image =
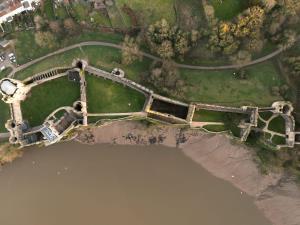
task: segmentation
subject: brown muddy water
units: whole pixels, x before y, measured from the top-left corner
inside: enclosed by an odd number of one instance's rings
[[[2,168],[0,175],[0,225],[271,225],[258,210],[253,203],[253,199],[242,193],[230,184],[211,175],[201,167],[185,156],[180,150],[157,146],[153,147],[139,147],[99,145],[89,146],[76,143],[65,143],[41,149],[33,148],[26,151],[23,157]]]

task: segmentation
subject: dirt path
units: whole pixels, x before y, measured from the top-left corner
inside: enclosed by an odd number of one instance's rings
[[[122,49],[121,45],[108,42],[98,41],[90,41],[86,42],[83,42],[76,44],[63,48],[31,61],[19,66],[19,67],[13,69],[13,71],[7,76],[12,78],[15,73],[27,68],[28,67],[43,60],[55,55],[60,54],[73,49],[78,48],[85,46],[101,46],[114,48],[118,49]],[[240,64],[233,65],[215,66],[203,66],[191,65],[175,63],[178,68],[182,68],[196,70],[221,70],[236,69],[253,65],[261,63],[270,59],[278,55],[285,50],[281,48],[265,56],[242,65]],[[154,60],[160,61],[162,59],[158,57],[148,53],[142,52],[141,53],[142,55],[147,58]],[[298,40],[300,39],[299,37]]]

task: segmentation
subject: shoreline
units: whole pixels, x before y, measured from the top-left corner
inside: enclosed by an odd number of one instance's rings
[[[99,127],[90,127],[83,130],[79,130],[75,140],[84,144],[106,144],[129,145],[163,145],[169,147],[176,147],[182,150],[184,154],[200,165],[213,175],[229,182],[241,191],[241,194],[246,193],[254,198],[255,204],[274,225],[295,225],[300,224],[300,213],[299,209],[300,201],[300,189],[292,179],[281,171],[276,172],[271,172],[267,175],[263,175],[255,162],[255,156],[251,148],[238,144],[233,144],[231,139],[227,135],[221,134],[209,134],[199,130],[186,129],[178,127],[165,126],[161,125],[150,125],[135,121],[118,121],[107,123]]]

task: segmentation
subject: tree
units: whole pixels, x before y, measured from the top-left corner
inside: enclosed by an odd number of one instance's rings
[[[213,26],[211,33],[209,36],[208,46],[212,52],[218,53],[219,52],[223,53],[226,55],[230,55],[236,52],[238,49],[240,45],[240,41],[234,36],[234,32],[236,28],[236,25],[230,22],[226,22],[222,21]]]
[[[247,39],[245,42],[246,49],[251,52],[260,52],[262,49],[264,45],[264,43],[262,39],[263,38],[254,38],[252,39]]]
[[[40,31],[35,33],[35,42],[36,42],[38,46],[42,47],[53,48],[57,45],[55,36],[50,32],[42,32]]]
[[[126,35],[123,43],[122,44],[122,64],[127,65],[128,65],[132,63],[138,59],[140,60],[142,59],[142,55],[139,49],[139,41],[138,41],[135,39]]]
[[[35,16],[34,17],[34,21],[36,30],[39,30],[44,26],[45,22],[43,18],[41,16],[37,15]]]
[[[180,96],[185,93],[184,92],[184,81],[180,79],[178,70],[176,67],[174,62],[170,60],[165,60],[162,62],[157,62],[154,66],[153,64],[150,70],[150,74],[146,75],[146,81],[157,87],[155,88],[159,90],[170,95]]]
[[[184,32],[174,25],[173,27],[164,19],[163,19],[149,26],[147,31],[146,36],[151,51],[157,53],[160,57],[164,58],[169,59],[175,56],[183,56],[189,51],[190,47],[190,42],[191,42],[189,33]],[[196,35],[194,32],[194,39]]]
[[[280,48],[287,49],[293,46],[294,44],[297,40],[297,33],[295,31],[291,30],[287,30],[285,31],[284,31],[282,35],[280,35],[279,39],[279,43],[278,45]]]
[[[289,57],[284,60],[288,65],[290,70],[291,74],[295,76],[300,76],[300,56],[296,56],[294,57]]]
[[[157,46],[157,50],[156,51],[159,56],[165,59],[169,59],[173,57],[175,55],[174,50],[172,44],[172,42],[168,40],[165,40],[161,43],[162,44]]]
[[[52,32],[55,33],[60,33],[62,31],[61,26],[59,22],[60,21],[50,21],[49,24],[49,26]]]
[[[259,33],[261,28],[262,28],[265,17],[265,15],[264,11],[261,7],[257,6],[253,6],[255,7],[251,7],[238,17],[235,32],[235,36],[238,37],[251,37],[255,36]]]
[[[64,20],[64,27],[67,31],[69,33],[73,33],[75,32],[77,27],[76,24],[72,18],[68,18]]]

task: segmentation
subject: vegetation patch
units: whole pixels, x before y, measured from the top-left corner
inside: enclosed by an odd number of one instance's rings
[[[249,5],[249,1],[247,0],[210,0],[210,1],[214,8],[216,17],[222,20],[230,20],[246,9],[247,9]]]
[[[226,129],[224,125],[207,125],[203,127],[205,129],[212,132],[221,132],[226,131]]]
[[[0,79],[1,79],[9,75],[12,70],[12,68],[10,67],[5,68],[4,70],[0,72]]]
[[[248,79],[239,79],[234,76],[232,71],[225,70],[217,71],[202,71],[182,69],[180,70],[182,79],[184,80],[186,85],[185,98],[186,101],[210,103],[215,103],[234,106],[248,105],[267,106],[271,105],[275,101],[282,100],[282,97],[273,95],[270,90],[274,86],[280,86],[282,81],[272,62],[265,62],[265,63],[253,66],[248,69]]]
[[[272,117],[273,113],[268,111],[269,112],[260,112],[259,115],[261,118],[267,121],[268,120]]]
[[[278,116],[276,117],[270,121],[268,128],[269,130],[280,133],[285,134],[285,121],[283,117],[282,116]]]
[[[23,31],[15,34],[16,44],[16,57],[19,64],[23,64],[27,62],[37,58],[43,56],[56,50],[74,44],[81,42],[90,41],[108,41],[112,43],[118,43],[122,41],[123,35],[100,32],[82,32],[80,35],[66,36],[64,38],[57,40],[56,48],[41,47],[36,44],[33,40],[35,39],[33,31]]]
[[[54,20],[55,18],[55,16],[53,6],[54,2],[51,0],[45,0],[44,3],[44,7],[43,9],[46,16],[49,20]]]
[[[15,76],[18,79],[24,79],[35,74],[46,70],[54,67],[63,66],[70,66],[74,59],[79,58],[87,59],[90,64],[96,67],[101,68],[108,71],[112,71],[112,69],[117,67],[122,68],[125,72],[127,77],[135,81],[140,82],[141,80],[141,74],[148,69],[150,64],[151,64],[151,60],[145,58],[140,62],[138,61],[132,64],[127,66],[121,65],[121,57],[120,50],[108,47],[98,46],[85,46],[80,49],[76,48],[54,56],[52,56],[25,69],[16,73]]]
[[[6,127],[5,129],[5,124],[8,119],[10,118],[10,110],[8,104],[4,103],[0,98],[0,132],[7,132]],[[3,97],[1,96],[0,96],[1,99]]]
[[[31,91],[30,95],[22,104],[22,110],[24,119],[29,121],[30,125],[33,126],[41,125],[46,118],[55,110],[60,107],[67,106],[72,106],[74,102],[80,98],[80,91],[79,84],[69,81],[66,77],[62,77],[45,83],[41,85],[34,87]]]
[[[225,113],[223,112],[212,111],[200,109],[200,110],[195,111],[193,119],[193,121],[204,122],[223,122],[224,120]]]
[[[275,145],[285,145],[286,144],[286,140],[285,137],[280,136],[276,135],[274,135],[272,139],[272,143]]]
[[[88,123],[90,124],[94,124],[100,121],[105,120],[113,120],[125,118],[128,116],[109,116],[111,117],[105,116],[94,116],[92,117],[88,117]]]
[[[143,107],[145,100],[145,96],[142,94],[132,89],[117,83],[90,75],[86,75],[87,85],[88,110],[89,113],[111,113],[134,112],[141,111]]]
[[[266,125],[266,123],[259,119],[258,122],[258,128],[259,128],[263,129]]]
[[[192,29],[196,29],[200,27],[202,24],[202,26],[206,26],[206,20],[205,15],[201,1],[195,0],[187,0],[183,1],[175,1],[177,13],[177,18],[180,28],[185,30],[187,31],[191,31]]]
[[[115,2],[120,10],[125,3],[127,5],[136,12],[145,25],[150,24],[162,18],[164,18],[170,22],[171,23],[175,23],[175,19],[176,17],[174,7],[174,0],[154,0],[150,1],[144,0],[119,0]]]

